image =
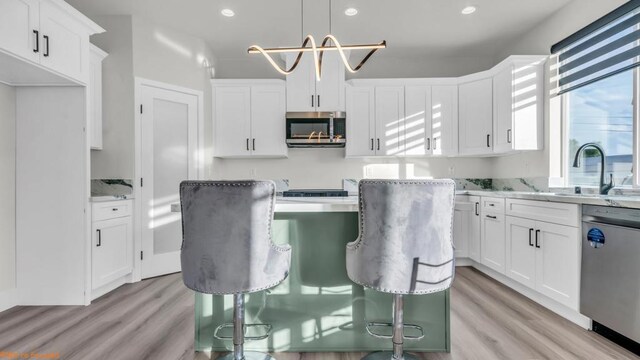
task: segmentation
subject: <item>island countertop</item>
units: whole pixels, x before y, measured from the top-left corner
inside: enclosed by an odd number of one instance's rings
[[[282,213],[321,212],[358,212],[358,196],[336,197],[279,197],[276,198],[276,202],[275,213]],[[181,212],[180,203],[173,203],[171,206],[171,212]]]

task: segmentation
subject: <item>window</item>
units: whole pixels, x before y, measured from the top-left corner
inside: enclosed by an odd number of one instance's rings
[[[565,161],[567,165],[567,186],[598,186],[600,179],[600,167],[601,161],[600,154],[592,148],[586,148],[582,155],[581,167],[577,168],[572,166],[578,148],[585,143],[596,143],[604,149],[605,155],[605,182],[609,182],[609,174],[612,173],[616,187],[633,186],[634,114],[634,107],[636,70],[628,70],[623,72],[579,88],[564,94],[566,131],[566,139],[568,146],[566,153],[568,157]]]

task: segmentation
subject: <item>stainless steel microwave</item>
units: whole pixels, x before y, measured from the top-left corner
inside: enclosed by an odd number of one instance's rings
[[[287,112],[286,117],[286,142],[288,147],[344,147],[346,143],[346,113],[342,112]]]

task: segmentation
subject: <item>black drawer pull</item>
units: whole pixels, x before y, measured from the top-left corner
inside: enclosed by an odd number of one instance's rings
[[[532,237],[534,229],[532,228],[530,228],[529,231],[529,246],[533,247],[534,245],[532,241]]]
[[[96,247],[100,247],[101,245],[101,230],[99,229],[97,229],[98,241],[97,245],[96,246]]]
[[[116,208],[112,208],[112,211],[117,211],[120,209]]]
[[[50,53],[49,48],[50,48],[49,43],[49,37],[48,35],[44,35],[43,37],[45,41],[45,51],[43,55],[46,57],[48,57]]]
[[[535,247],[537,248],[541,248],[541,246],[539,244],[539,238],[540,230],[536,230],[535,233]]]
[[[33,32],[35,35],[35,48],[32,50],[36,53],[40,52],[39,51],[39,31],[37,30],[33,30]]]
[[[497,216],[487,215],[485,216],[488,218],[493,219],[497,219]]]

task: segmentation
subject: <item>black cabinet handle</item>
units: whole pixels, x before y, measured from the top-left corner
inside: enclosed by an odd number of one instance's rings
[[[497,216],[486,215],[487,218],[494,219],[494,220],[497,219]]]
[[[427,150],[431,150],[431,138],[427,138]]]
[[[118,208],[112,208],[112,211],[118,211]]]
[[[311,107],[314,107],[314,95],[311,95]]]
[[[535,233],[535,247],[537,248],[541,248],[541,246],[539,244],[539,238],[540,230],[536,230]]]
[[[44,35],[43,37],[45,41],[45,51],[43,55],[46,57],[48,57],[50,53],[49,48],[50,48],[49,43],[49,37],[48,35]]]
[[[475,205],[475,215],[478,216],[479,216],[479,202],[476,202]]]
[[[320,95],[317,95],[317,107],[318,107],[322,106],[320,104]]]
[[[377,149],[379,152],[380,148],[380,140],[381,139],[377,138]]]
[[[252,140],[252,147],[255,152],[256,149],[256,141],[254,137]]]
[[[375,150],[374,149],[374,140],[375,139],[371,138],[371,151]]]
[[[250,150],[249,145],[249,138],[247,138],[246,141],[246,150],[248,151]]]
[[[529,246],[533,247],[534,245],[532,241],[532,237],[534,229],[532,228],[530,228],[529,231]]]
[[[491,147],[490,144],[490,134],[487,134],[487,147]]]
[[[98,238],[98,242],[96,246],[96,247],[100,247],[101,245],[101,230],[99,229],[97,229]]]
[[[35,48],[32,50],[36,53],[40,52],[39,51],[39,31],[37,30],[33,30],[33,32],[35,35]]]
[[[512,139],[511,135],[512,131],[513,130],[509,129],[507,131],[507,141],[510,145],[512,143]]]

